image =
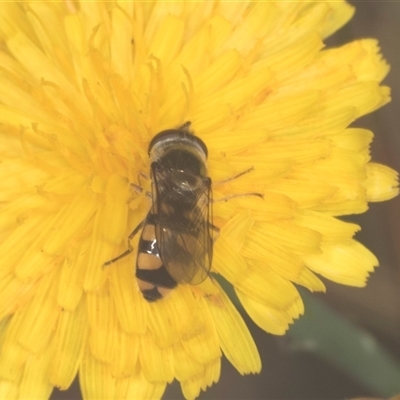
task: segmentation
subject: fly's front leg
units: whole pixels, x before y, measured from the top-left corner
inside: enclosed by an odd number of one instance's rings
[[[128,237],[128,249],[124,252],[118,256],[108,261],[103,264],[103,268],[108,266],[125,257],[131,253],[133,252],[133,247],[132,247],[130,242],[135,236],[142,228],[144,224],[144,220],[140,222],[140,223],[130,234]]]
[[[131,182],[130,187],[133,189],[137,192],[141,194],[142,192],[143,194],[144,189],[140,186],[133,183],[132,184]],[[150,198],[151,200],[152,198],[152,193],[147,191],[145,193],[146,197]]]
[[[256,196],[262,198],[264,198],[263,194],[256,192],[246,192],[248,193],[235,194],[227,196],[224,197],[216,200],[213,200],[213,203],[218,202],[227,201],[231,199],[242,197],[251,196]],[[213,183],[214,186],[230,182],[254,170],[254,166],[251,167],[229,178],[219,181]]]
[[[138,175],[138,179],[139,185],[137,185],[133,183],[130,184],[130,187],[138,193],[140,194],[143,193],[144,190],[142,186],[141,187],[140,177],[144,177],[147,181],[149,178],[147,175],[142,172],[139,172]],[[152,199],[152,193],[147,191],[146,192],[146,197]]]
[[[227,196],[214,200],[213,199],[213,203],[220,202],[225,202],[235,198],[245,197],[250,196],[255,196],[264,199],[264,195],[260,193],[254,192],[246,192],[248,193],[235,194]]]
[[[235,180],[240,177],[254,170],[254,166],[251,166],[251,167],[235,175],[225,179],[218,181],[217,181],[212,184],[217,185],[218,185],[230,182],[231,181]]]

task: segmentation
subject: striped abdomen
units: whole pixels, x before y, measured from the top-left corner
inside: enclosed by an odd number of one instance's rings
[[[153,214],[149,213],[144,223],[140,239],[138,244],[138,248],[136,268],[136,275],[139,288],[146,300],[150,302],[156,301],[167,295],[171,289],[175,288],[177,285],[176,281],[170,276],[162,262],[160,256],[155,233],[154,219],[155,219]]]

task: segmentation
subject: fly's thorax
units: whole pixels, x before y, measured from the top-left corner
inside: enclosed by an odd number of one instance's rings
[[[173,171],[185,171],[195,176],[206,177],[207,173],[206,162],[208,151],[204,142],[184,128],[161,131],[155,136],[150,143],[149,148],[149,153],[151,162],[156,162],[166,169]]]
[[[156,172],[158,189],[161,193],[165,191],[170,194],[169,198],[173,201],[183,202],[190,202],[191,197],[196,198],[196,192],[203,189],[207,176],[207,168],[206,164],[207,152],[207,148],[202,140],[191,133],[184,129],[173,129],[160,132],[154,137],[150,144],[149,149],[150,159],[152,163],[152,171]]]

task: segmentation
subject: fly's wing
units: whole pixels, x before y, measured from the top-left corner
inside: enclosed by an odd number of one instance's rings
[[[157,168],[153,168],[154,192],[153,197],[155,213],[157,216],[155,225],[156,237],[162,262],[170,275],[178,283],[198,284],[205,280],[211,268],[213,245],[210,220],[212,216],[211,211],[211,180],[207,178],[203,180],[203,184],[196,191],[191,193],[194,197],[189,207],[173,200],[173,193],[168,188],[168,183]]]

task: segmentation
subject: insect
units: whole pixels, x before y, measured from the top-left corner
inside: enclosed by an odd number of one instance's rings
[[[164,297],[179,283],[198,284],[205,280],[211,268],[213,252],[213,232],[218,230],[212,223],[211,179],[207,175],[206,163],[208,151],[204,142],[189,131],[190,121],[179,128],[166,130],[157,134],[150,143],[148,150],[151,163],[152,195],[152,206],[144,220],[136,227],[128,237],[129,241],[141,230],[141,234],[138,244],[136,267],[136,276],[140,290],[147,301],[154,302]],[[104,267],[133,252],[133,248],[129,245],[129,249],[119,256],[105,263]]]

